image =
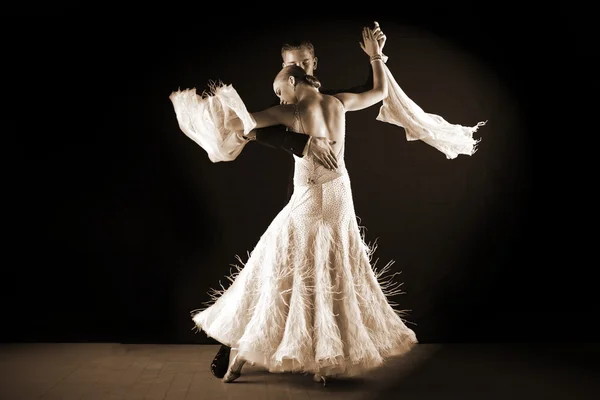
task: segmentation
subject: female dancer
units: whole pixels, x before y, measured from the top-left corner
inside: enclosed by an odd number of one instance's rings
[[[355,215],[349,175],[344,163],[345,113],[365,109],[383,100],[388,92],[381,50],[370,29],[364,28],[361,46],[370,59],[373,72],[373,88],[363,93],[339,93],[334,96],[319,93],[320,82],[297,66],[284,67],[275,78],[273,88],[282,104],[249,115],[250,123],[257,128],[282,124],[297,132],[333,140],[338,159],[338,169],[327,169],[310,157],[295,157],[294,192],[286,207],[276,216],[229,287],[217,296],[213,304],[193,315],[194,323],[209,336],[237,350],[237,354],[223,380],[228,383],[238,378],[245,361],[260,364],[272,372],[299,371],[314,373],[314,380],[325,382],[326,376],[353,376],[381,365],[386,357],[407,352],[417,341],[415,333],[405,325],[400,312],[395,311],[386,297],[386,287],[379,282],[370,260],[371,251],[363,240]],[[239,107],[223,107],[223,127],[229,131],[248,132],[248,115],[244,116]]]

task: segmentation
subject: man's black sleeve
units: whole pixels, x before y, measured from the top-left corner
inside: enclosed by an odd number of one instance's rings
[[[308,135],[287,130],[286,126],[280,125],[256,129],[256,142],[270,147],[282,149],[295,155],[301,158],[309,137]]]

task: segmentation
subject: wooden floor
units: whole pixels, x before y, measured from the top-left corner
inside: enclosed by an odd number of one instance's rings
[[[478,345],[447,345],[419,344],[408,356],[391,360],[383,367],[359,379],[331,381],[326,388],[314,382],[309,374],[271,374],[257,367],[246,366],[238,381],[226,385],[211,375],[209,365],[219,346],[213,345],[139,345],[117,344],[0,344],[0,400],[69,399],[87,400],[190,399],[200,400],[241,399],[295,400],[340,399],[437,399],[478,400],[513,399],[556,399],[575,400],[600,399],[600,371],[595,364],[600,354],[598,345]]]

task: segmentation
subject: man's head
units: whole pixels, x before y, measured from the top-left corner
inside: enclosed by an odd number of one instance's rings
[[[283,45],[281,49],[282,63],[282,67],[293,65],[296,65],[300,67],[309,75],[313,75],[317,67],[318,58],[315,55],[314,45],[308,41],[301,41],[299,42],[291,42]]]

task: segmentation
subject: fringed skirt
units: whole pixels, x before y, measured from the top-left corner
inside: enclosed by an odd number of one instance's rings
[[[295,185],[294,193],[288,204],[276,217],[262,236],[244,265],[241,260],[236,272],[229,276],[231,283],[229,287],[214,291],[212,300],[205,309],[192,311],[192,318],[197,328],[221,343],[237,349],[240,356],[273,372],[302,372],[333,376],[355,376],[381,365],[385,358],[407,352],[417,341],[415,334],[405,323],[402,311],[394,309],[389,297],[399,294],[401,283],[394,280],[396,273],[389,274],[392,261],[378,272],[371,261],[374,248],[366,244],[355,214],[348,174],[344,174],[328,182]]]

